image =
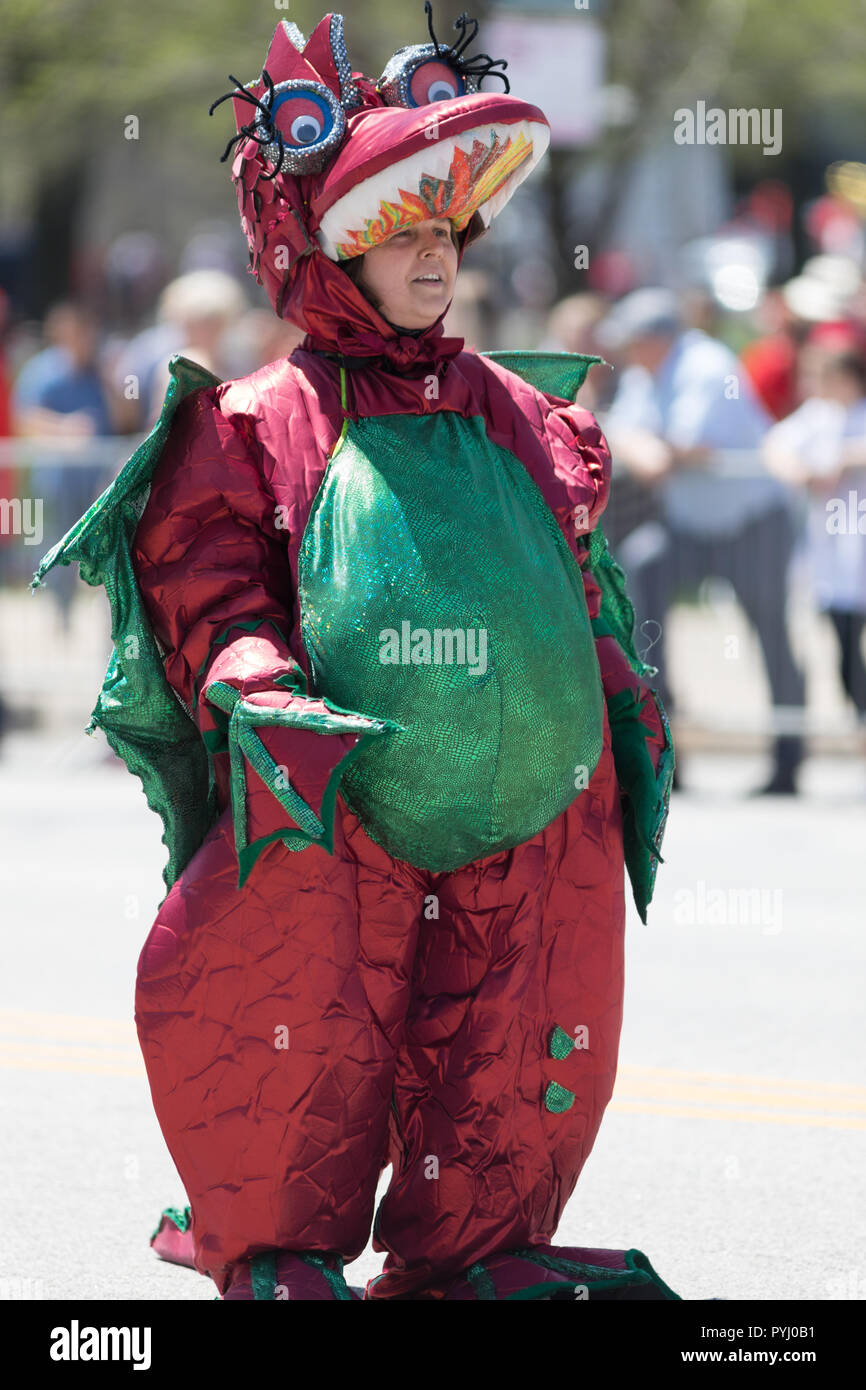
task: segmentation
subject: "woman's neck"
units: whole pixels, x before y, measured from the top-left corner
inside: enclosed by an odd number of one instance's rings
[[[434,325],[429,325],[419,328],[412,329],[403,327],[392,323],[388,319],[384,320],[401,335],[406,336],[418,337]]]

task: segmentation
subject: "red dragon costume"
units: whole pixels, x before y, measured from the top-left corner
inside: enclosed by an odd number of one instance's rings
[[[633,613],[598,524],[609,494],[610,456],[595,419],[572,400],[591,360],[570,355],[476,354],[435,325],[410,333],[384,320],[341,266],[408,225],[448,217],[459,234],[461,258],[546,152],[550,130],[542,112],[511,95],[500,62],[465,54],[478,26],[462,16],[460,42],[400,49],[376,84],[349,68],[340,15],[326,15],[308,41],[287,21],[277,27],[260,81],[236,86],[233,176],[253,271],[278,313],[306,330],[302,348],[244,378],[223,383],[178,357],[159,424],[106,492],[42,563],[34,587],[55,563],[79,562],[83,579],[109,591],[115,650],[92,722],[137,775],[165,826],[167,893],[140,956],[135,1015],[158,1120],[190,1200],[185,1212],[166,1212],[154,1242],[161,1253],[211,1275],[223,1298],[353,1299],[341,1271],[372,1240],[387,1257],[368,1299],[676,1298],[639,1251],[561,1249],[550,1244],[613,1091],[621,1023],[626,863],[642,919],[651,896],[669,798],[673,753],[666,719],[633,646]],[[394,1174],[373,1219],[379,1173],[390,1162]],[[501,95],[479,90],[485,73],[505,78]]]

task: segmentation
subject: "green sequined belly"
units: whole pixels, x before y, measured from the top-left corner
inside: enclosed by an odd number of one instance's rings
[[[312,688],[342,708],[394,719],[406,729],[376,741],[347,767],[339,791],[372,838],[396,858],[439,873],[525,842],[569,806],[594,770],[602,748],[603,694],[580,570],[555,519],[520,460],[488,439],[482,420],[442,410],[430,416],[394,415],[351,422],[323,477],[302,538],[299,560],[300,629],[311,662]]]

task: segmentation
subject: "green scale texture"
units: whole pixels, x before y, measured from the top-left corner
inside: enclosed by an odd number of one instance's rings
[[[130,548],[178,405],[190,392],[218,384],[218,378],[196,363],[176,355],[169,364],[170,382],[159,420],[105,492],[43,558],[31,584],[35,594],[55,565],[79,564],[82,580],[93,586],[104,586],[110,605],[113,649],[87,732],[102,728],[111,747],[142,784],[147,803],[161,818],[168,855],[163,875],[167,892],[177,880],[219,815],[211,758],[190,710],[166,681],[161,647],[150,626],[135,580]],[[625,808],[625,856],[639,912],[643,920],[653,891],[666,817],[675,755],[663,711],[667,743],[655,784],[631,788]],[[627,594],[625,576],[608,549],[601,526],[589,536],[590,564],[602,592],[601,615],[593,624],[594,636],[614,635],[638,676],[650,678],[657,673],[640,658],[634,646],[634,613]],[[538,389],[572,400],[595,359],[569,354],[498,352],[485,354],[526,379]],[[634,749],[644,742],[645,732],[627,699],[612,713],[611,734],[615,760],[635,762]],[[539,494],[537,502],[549,525],[555,524]],[[521,476],[509,457],[506,477]],[[553,536],[560,554],[565,543]],[[528,479],[523,495],[535,489]]]
[[[580,568],[547,504],[520,460],[488,439],[483,420],[444,411],[429,416],[397,415],[351,421],[327,468],[305,528],[299,559],[300,630],[310,659],[312,688],[336,704],[393,720],[404,727],[361,753],[342,778],[340,792],[370,836],[397,858],[439,873],[520,844],[548,825],[577,798],[576,768],[594,772],[603,744],[603,694]],[[386,629],[395,633],[396,661],[383,661]],[[466,647],[453,646],[455,629]]]

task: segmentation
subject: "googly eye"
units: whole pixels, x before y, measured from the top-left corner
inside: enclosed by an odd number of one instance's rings
[[[319,173],[333,156],[342,140],[346,129],[345,112],[335,96],[325,85],[301,80],[290,80],[275,86],[269,126],[261,114],[257,121],[258,127],[272,137],[264,148],[265,156],[278,165],[282,143],[283,168],[294,175]]]
[[[305,148],[317,144],[328,136],[334,124],[334,117],[328,103],[317,94],[303,88],[292,92],[276,94],[273,109],[274,125],[287,144]]]
[[[292,122],[290,130],[291,136],[295,143],[302,146],[308,146],[316,143],[321,139],[323,132],[323,122],[310,112],[296,117]]]
[[[472,75],[463,76],[452,63],[442,56],[443,50],[430,44],[412,46],[398,51],[391,59],[377,85],[378,90],[387,104],[411,108],[422,107],[438,101],[449,100],[478,90],[478,80]]]
[[[461,77],[444,62],[426,62],[417,67],[411,76],[408,89],[412,104],[420,106],[443,100],[449,100],[463,94],[465,86]]]

